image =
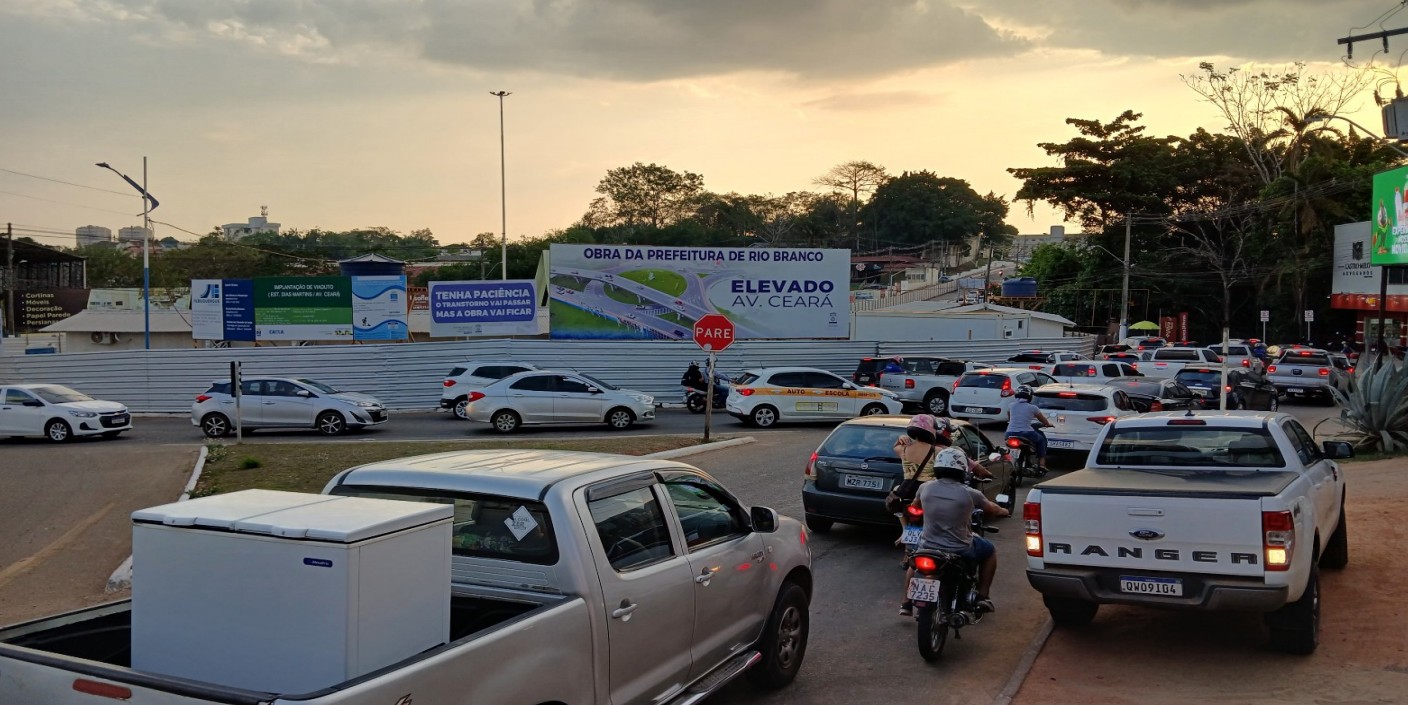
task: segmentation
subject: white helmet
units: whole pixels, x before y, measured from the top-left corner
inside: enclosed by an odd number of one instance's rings
[[[950,447],[939,452],[936,456],[934,462],[935,477],[963,477],[969,470],[968,458],[961,450]],[[955,471],[957,472],[944,472],[944,470]]]

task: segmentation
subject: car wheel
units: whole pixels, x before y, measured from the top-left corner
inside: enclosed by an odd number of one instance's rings
[[[941,391],[935,390],[929,393],[925,398],[923,402],[923,407],[926,412],[935,416],[943,416],[948,414],[948,396]]]
[[[1059,626],[1066,627],[1082,627],[1088,625],[1094,618],[1098,612],[1099,604],[1071,598],[1066,598],[1043,595],[1043,600],[1054,623]]]
[[[510,433],[515,431],[521,426],[521,419],[517,413],[511,410],[502,410],[497,412],[491,417],[490,422],[494,430],[500,433]]]
[[[1312,654],[1318,646],[1320,622],[1320,606],[1318,576],[1318,566],[1312,564],[1302,596],[1296,601],[1266,615],[1265,619],[1270,631],[1270,643],[1273,648],[1286,653],[1304,655]]]
[[[1270,400],[1268,407],[1269,411],[1273,412],[1277,412],[1279,409],[1279,397],[1274,395],[1273,395]]]
[[[201,423],[201,428],[206,437],[213,438],[219,438],[229,435],[231,431],[231,424],[229,419],[222,414],[216,413],[211,413],[202,418]]]
[[[751,423],[760,428],[768,428],[774,426],[778,420],[778,415],[775,409],[765,404],[754,409],[750,416]]]
[[[455,400],[452,408],[453,414],[455,417],[461,420],[467,420],[467,409],[469,402],[467,397],[460,397]]]
[[[56,419],[50,421],[46,424],[44,429],[45,435],[50,441],[58,443],[69,441],[72,437],[72,431],[70,426],[66,422]]]
[[[326,411],[318,415],[315,422],[316,429],[323,435],[332,436],[341,434],[347,430],[347,426],[346,421],[340,413],[333,411]]]
[[[782,688],[794,680],[805,656],[809,631],[808,597],[803,589],[793,582],[784,582],[770,614],[762,636],[758,643],[758,649],[762,655],[761,661],[746,673],[757,686],[768,689]]]
[[[871,404],[864,407],[859,416],[867,416],[878,415],[886,413],[886,409],[884,406],[877,404]]]
[[[1246,410],[1247,406],[1246,402],[1244,398],[1239,397],[1237,403],[1235,407],[1236,410]]]
[[[606,422],[612,430],[625,430],[631,427],[635,421],[635,416],[630,410],[618,407],[607,413]]]
[[[806,528],[813,533],[823,534],[831,531],[835,523],[833,520],[825,518],[812,514],[804,514]]]
[[[118,437],[123,431],[108,431],[101,434],[104,438],[113,439]]]

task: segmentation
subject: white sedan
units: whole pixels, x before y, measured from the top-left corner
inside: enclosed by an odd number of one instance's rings
[[[1125,391],[1113,387],[1081,384],[1052,384],[1037,388],[1033,395],[1033,402],[1054,427],[1046,430],[1048,450],[1090,451],[1096,438],[1104,426],[1118,418],[1139,414]]]
[[[731,383],[726,405],[727,412],[748,424],[764,428],[788,421],[842,420],[879,414],[900,414],[902,406],[896,394],[889,390],[869,386],[863,387],[825,370],[801,367],[777,367],[746,370]]]
[[[0,387],[0,436],[42,436],[54,442],[64,442],[78,436],[100,435],[112,439],[132,427],[131,415],[125,405],[117,402],[98,400],[64,386],[52,384],[17,384]]]
[[[585,424],[604,423],[614,430],[625,430],[639,421],[652,421],[655,416],[654,397],[641,392],[619,388],[588,375],[571,372],[535,370],[517,373],[470,391],[467,396],[466,418],[472,421],[489,423],[499,433],[514,432],[524,425],[551,424]]]

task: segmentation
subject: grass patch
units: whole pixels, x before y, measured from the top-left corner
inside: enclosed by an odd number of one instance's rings
[[[203,496],[253,488],[318,493],[337,472],[357,465],[402,457],[469,449],[528,448],[547,450],[567,450],[641,455],[702,444],[696,436],[632,436],[618,438],[579,440],[498,440],[430,442],[377,442],[242,444],[237,446],[241,455],[238,461],[225,454],[215,460],[208,458],[193,496]]]
[[[633,305],[638,305],[644,302],[635,294],[621,289],[613,285],[607,284],[604,290],[608,297],[616,301]]]
[[[683,276],[677,273],[660,269],[645,269],[622,272],[619,276],[655,289],[671,296],[678,297],[686,291],[686,283]],[[653,273],[654,279],[649,278]]]

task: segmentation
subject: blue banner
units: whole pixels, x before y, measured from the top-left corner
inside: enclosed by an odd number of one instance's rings
[[[224,341],[255,341],[254,308],[252,299],[253,293],[253,281],[249,279],[224,279],[222,300]]]
[[[487,282],[430,282],[429,291],[430,333],[432,337],[452,337],[538,334],[536,285],[531,279]]]

